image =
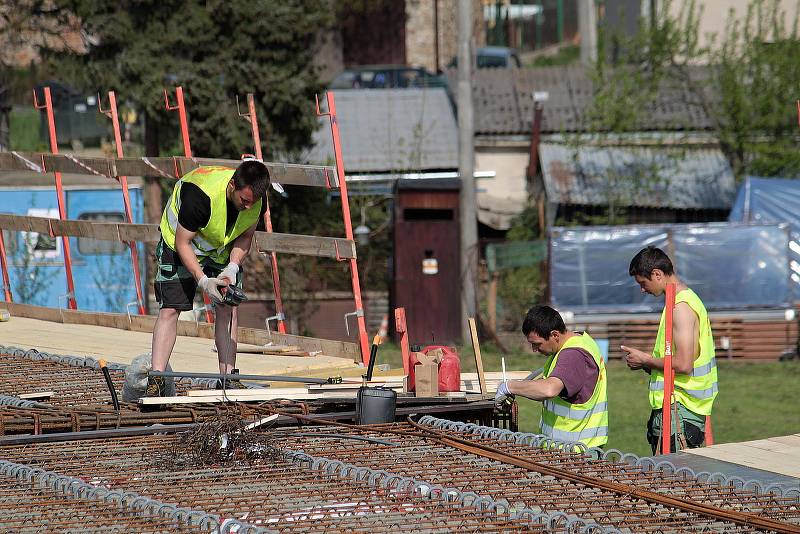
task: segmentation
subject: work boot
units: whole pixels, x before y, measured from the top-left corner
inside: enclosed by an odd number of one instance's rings
[[[147,397],[163,397],[166,391],[166,385],[165,378],[160,376],[148,376],[148,382],[144,396]],[[157,411],[162,409],[164,405],[146,405],[144,404],[140,406],[141,411],[145,412],[152,411]]]
[[[219,379],[216,384],[215,389],[219,390],[226,389],[248,389],[248,387],[242,383],[239,379],[226,379],[223,388],[223,380]],[[239,375],[239,370],[237,369],[232,369],[230,375]]]

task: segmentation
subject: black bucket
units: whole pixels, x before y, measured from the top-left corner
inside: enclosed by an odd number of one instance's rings
[[[381,387],[367,387],[361,386],[358,391],[356,406],[356,424],[363,425],[370,424],[394,423],[396,415],[396,405],[397,393],[392,389]]]

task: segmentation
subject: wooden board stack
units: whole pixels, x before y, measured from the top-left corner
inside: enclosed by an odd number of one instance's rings
[[[355,399],[362,381],[351,379],[341,384],[316,384],[299,387],[275,388],[261,388],[218,390],[205,389],[188,391],[186,396],[141,398],[139,404],[175,404],[198,403],[214,403],[234,401],[263,401],[281,399],[308,401],[316,400]],[[461,391],[443,394],[451,399],[467,399],[467,394],[480,394],[477,373],[462,373]],[[402,393],[404,376],[386,376],[370,381],[368,385],[387,387]],[[492,395],[502,381],[502,373],[484,373],[488,392]],[[526,371],[513,371],[507,373],[509,381],[523,379],[530,373]]]

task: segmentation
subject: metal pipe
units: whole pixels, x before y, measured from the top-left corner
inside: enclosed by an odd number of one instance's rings
[[[118,400],[116,391],[105,360],[101,359],[99,362],[99,365],[102,372],[111,395],[112,401],[114,408],[118,413],[120,409],[120,405]]]
[[[276,315],[278,318],[278,329],[279,333],[286,334],[285,317],[280,288],[280,279],[277,261],[277,253],[271,250],[270,254],[273,285],[275,300]],[[239,114],[250,123],[256,159],[263,161],[263,156],[256,110],[253,93],[247,93],[248,112],[245,114]],[[265,210],[263,217],[266,232],[273,232],[268,194],[265,194],[263,199]]]
[[[336,116],[336,108],[334,94],[331,90],[327,94],[328,113],[324,114],[319,112],[319,105],[317,104],[317,115],[325,115],[329,117],[338,182],[341,196],[343,221],[345,228],[345,235],[348,240],[354,240],[348,195],[338,122]],[[349,258],[351,281],[355,306],[355,312],[358,328],[358,335],[363,365],[368,366],[369,346],[361,294],[357,263],[356,258]]]
[[[334,379],[329,379],[305,377],[298,377],[274,375],[225,374],[215,373],[197,373],[185,372],[163,371],[149,371],[148,376],[156,376],[178,378],[203,378],[232,380],[231,379],[262,381],[296,382],[310,384],[323,384],[334,383]]]
[[[122,144],[116,99],[114,91],[108,91],[109,106],[109,110],[102,110],[101,101],[98,94],[98,108],[100,112],[111,118],[114,134],[117,157],[122,158],[124,155]],[[141,280],[138,251],[136,242],[132,241],[128,243],[130,251],[138,306],[140,315],[145,315],[145,311]],[[128,186],[127,176],[121,175],[116,177],[122,187],[123,201],[126,217],[128,223],[134,223]]]
[[[34,109],[45,109],[47,118],[50,146],[52,154],[58,154],[58,148],[55,123],[50,88],[45,86],[44,90],[45,104],[39,106],[35,89],[33,90]],[[63,234],[61,237],[63,248],[64,261],[67,289],[67,297],[68,307],[74,310],[78,309],[75,295],[69,237]],[[67,219],[66,202],[62,182],[62,177],[60,171],[54,171],[55,183],[59,213],[59,217],[62,221]],[[42,170],[46,170],[43,160]]]

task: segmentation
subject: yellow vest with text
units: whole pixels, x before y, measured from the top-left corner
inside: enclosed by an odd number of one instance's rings
[[[592,396],[586,402],[579,404],[572,404],[557,396],[544,401],[540,429],[542,434],[557,440],[574,442],[579,441],[590,447],[599,447],[608,442],[608,416],[606,368],[597,343],[587,334],[583,333],[569,338],[555,355],[551,356],[545,364],[543,377],[547,379],[555,368],[560,353],[567,348],[577,348],[582,349],[590,354],[598,368],[598,377]]]
[[[699,323],[699,345],[700,353],[694,364],[691,374],[675,374],[674,398],[689,410],[701,415],[711,415],[713,402],[718,392],[714,341],[706,309],[699,297],[689,288],[676,293],[676,303],[685,302],[697,315]],[[664,376],[662,371],[654,369],[651,372],[649,387],[649,400],[652,409],[657,410],[663,407]],[[663,358],[665,346],[665,312],[662,313],[653,353],[654,358]]]
[[[160,229],[164,242],[175,251],[175,239],[181,202],[180,191],[184,183],[191,183],[199,187],[210,199],[211,212],[207,225],[199,229],[190,243],[193,251],[200,261],[208,259],[219,264],[224,264],[228,262],[233,241],[259,220],[262,199],[257,200],[249,209],[239,212],[235,223],[228,233],[227,227],[227,187],[235,169],[216,166],[207,166],[195,169],[178,181],[163,212],[160,225]]]

